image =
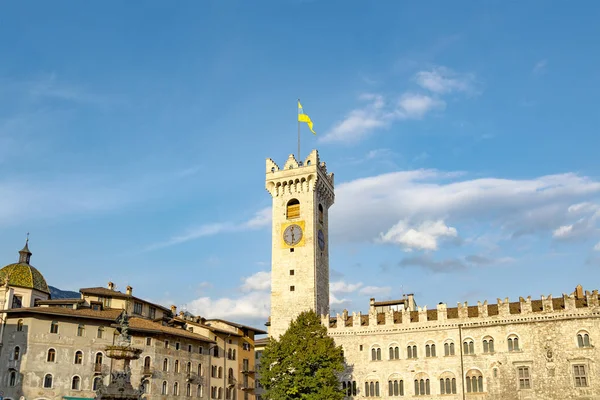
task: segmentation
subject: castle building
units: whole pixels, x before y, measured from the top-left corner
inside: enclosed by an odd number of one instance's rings
[[[186,398],[242,400],[254,400],[254,335],[267,332],[228,321],[197,317],[181,311],[178,315],[176,306],[167,308],[134,296],[132,287],[127,286],[125,292],[118,291],[112,281],[105,287],[81,288],[79,298],[65,299],[51,299],[50,290],[42,274],[30,264],[31,256],[27,243],[19,253],[19,262],[5,266],[0,272],[0,396],[5,400],[91,399],[100,385],[108,385],[113,367],[112,362],[104,353],[106,346],[112,345],[117,333],[115,320],[125,309],[129,315],[129,331],[132,337],[132,346],[142,349],[141,357],[131,363],[133,386],[143,387],[145,399],[173,399]]]
[[[304,310],[313,310],[322,315],[322,322],[328,329],[328,333],[344,350],[346,369],[339,379],[348,398],[373,398],[390,399],[413,397],[428,399],[463,399],[535,400],[600,399],[600,351],[597,346],[600,341],[600,298],[597,290],[585,291],[580,285],[570,294],[557,297],[543,296],[539,299],[523,298],[512,302],[507,299],[469,305],[465,302],[451,308],[442,302],[431,308],[417,305],[413,295],[394,301],[370,301],[368,313],[357,312],[329,315],[328,210],[334,199],[333,174],[329,173],[315,150],[302,163],[291,155],[281,170],[271,158],[266,160],[266,186],[273,199],[272,240],[272,290],[269,335],[277,339],[287,328],[291,319]],[[266,341],[261,340],[257,345],[257,364]]]

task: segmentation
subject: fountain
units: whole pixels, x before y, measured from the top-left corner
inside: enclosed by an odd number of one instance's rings
[[[131,346],[131,337],[129,334],[129,318],[125,309],[119,316],[116,321],[118,325],[117,330],[119,334],[116,339],[114,345],[105,347],[105,352],[108,358],[115,360],[114,366],[114,370],[111,374],[111,381],[108,386],[101,384],[96,393],[95,400],[107,400],[111,399],[130,400],[138,400],[142,399],[143,392],[142,385],[136,390],[131,383],[131,373],[130,362],[140,357],[142,350]]]

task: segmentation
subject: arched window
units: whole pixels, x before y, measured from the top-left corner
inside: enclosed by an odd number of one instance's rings
[[[300,204],[298,200],[296,199],[292,199],[287,202],[286,218],[288,219],[292,219],[299,218],[300,216]]]
[[[472,339],[467,339],[463,341],[463,354],[467,355],[470,354],[474,354],[474,343]]]
[[[220,386],[218,389],[218,398],[221,399],[222,397],[222,389]]]
[[[81,324],[79,324],[77,330],[77,336],[84,336],[85,334],[85,325]]]
[[[149,380],[145,379],[144,379],[142,383],[142,392],[146,394],[149,394],[151,389],[151,384]]]
[[[231,360],[232,358],[233,360],[232,353],[232,349],[230,349],[232,348],[228,349],[228,353],[227,358]]]
[[[23,330],[23,320],[21,319],[20,318],[17,322],[17,328],[16,328],[19,332]]]
[[[97,365],[101,365],[103,361],[103,354],[101,352],[97,352],[95,356],[95,364]]]
[[[456,380],[453,374],[449,372],[444,372],[440,377],[440,394],[457,394]]]
[[[47,355],[47,362],[55,362],[56,358],[56,353],[55,349],[49,349]]]
[[[235,360],[236,358],[236,349],[233,349],[232,355],[232,359]]]
[[[103,338],[104,331],[104,327],[103,326],[99,326],[97,332],[97,338]]]
[[[590,347],[590,341],[589,334],[586,332],[583,331],[577,334],[577,339],[578,347],[582,348],[586,347]]]
[[[11,369],[9,375],[9,386],[13,387],[14,386],[16,385],[17,379],[17,371],[13,369]]]
[[[175,360],[174,368],[174,372],[177,373],[181,372],[179,370],[179,360]]]
[[[397,346],[390,346],[389,349],[389,358],[390,360],[399,359],[399,347]]]
[[[168,371],[168,365],[169,363],[167,358],[166,357],[163,361],[163,371]]]
[[[379,397],[380,395],[379,382],[377,381],[367,381],[369,382],[365,382],[365,397]]]
[[[199,363],[197,368],[197,372],[198,376],[202,376],[202,365],[203,364]]]
[[[187,383],[186,388],[186,396],[190,397],[191,395],[191,384],[189,383]]]
[[[179,394],[179,386],[178,382],[175,382],[173,385],[173,394],[174,396],[178,396]]]
[[[161,394],[163,395],[167,395],[168,393],[168,386],[166,381],[163,381],[162,385]]]
[[[408,345],[407,348],[407,357],[408,359],[412,359],[417,358],[417,346],[415,345]]]
[[[97,391],[100,387],[102,384],[102,377],[100,376],[95,376],[93,380],[93,385],[92,390]]]
[[[381,349],[378,347],[373,347],[371,351],[372,360],[374,361],[381,360]]]
[[[218,378],[222,378],[222,376],[223,372],[222,367],[218,367]]]
[[[197,387],[197,397],[202,397],[203,395],[203,387],[200,383]]]
[[[404,396],[404,389],[403,380],[394,378],[396,379],[390,379],[388,382],[388,395],[391,396]]]
[[[323,216],[324,212],[322,204],[319,204],[318,207],[318,219],[319,223],[323,224],[324,219]]]
[[[81,351],[76,351],[75,353],[74,364],[82,364],[83,355]]]
[[[414,382],[415,395],[429,395],[431,391],[430,390],[430,380],[427,378],[423,377],[419,379],[415,379]]]
[[[455,355],[454,347],[454,343],[452,342],[447,342],[445,343],[444,344],[444,355],[447,356],[451,356]]]
[[[50,333],[57,334],[59,329],[58,322],[56,321],[52,321],[51,324],[50,329]]]
[[[494,342],[493,338],[489,337],[487,337],[483,339],[483,352],[486,353],[493,353],[494,351]]]
[[[20,348],[21,347],[17,346],[14,348],[13,355],[13,360],[19,360],[20,356]]]
[[[426,357],[436,357],[436,351],[435,344],[431,343],[426,345]]]
[[[481,372],[477,370],[471,370],[467,372],[466,381],[466,389],[467,393],[472,393],[483,392],[483,378]]]
[[[43,385],[44,388],[52,388],[53,382],[53,376],[50,374],[46,374],[44,378]]]
[[[507,342],[508,342],[508,350],[509,352],[514,351],[518,351],[520,350],[519,343],[519,338],[515,335],[510,335]]]
[[[79,376],[75,376],[72,378],[72,382],[71,389],[74,390],[80,390],[81,384],[81,379]]]

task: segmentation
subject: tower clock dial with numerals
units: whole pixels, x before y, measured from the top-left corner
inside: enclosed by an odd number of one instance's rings
[[[289,246],[293,246],[297,244],[301,241],[303,234],[302,228],[296,224],[289,225],[284,231],[283,236],[284,242]]]

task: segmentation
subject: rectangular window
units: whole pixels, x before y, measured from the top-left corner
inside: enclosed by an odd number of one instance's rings
[[[292,276],[295,275],[295,272],[292,268],[289,273],[291,277]]]
[[[588,385],[587,373],[587,369],[586,365],[574,365],[573,368],[574,377],[575,381],[575,386],[578,387],[587,387]]]
[[[98,299],[98,301],[102,303],[104,308],[110,308],[111,306],[111,297],[103,297],[99,296]]]
[[[141,315],[143,311],[143,303],[139,302],[134,302],[134,308],[133,313],[136,314]]]
[[[22,296],[20,296],[14,295],[13,298],[12,304],[12,308],[22,308]]]
[[[175,346],[175,350],[179,350],[180,348],[180,344],[178,341]]]
[[[243,364],[242,371],[249,371],[249,359],[243,359]]]
[[[295,291],[295,286],[290,286],[290,291]]]
[[[188,345],[188,352],[192,352],[192,345]]]
[[[149,310],[149,318],[151,319],[155,319],[156,317],[156,308],[154,307],[150,307]]]
[[[165,349],[168,349],[169,347],[169,341],[167,340],[165,340],[164,345]]]
[[[146,346],[151,346],[152,343],[152,339],[149,337],[147,337],[146,340]]]
[[[520,367],[519,366],[518,371],[519,389],[530,389],[531,387],[531,381],[529,367]]]

